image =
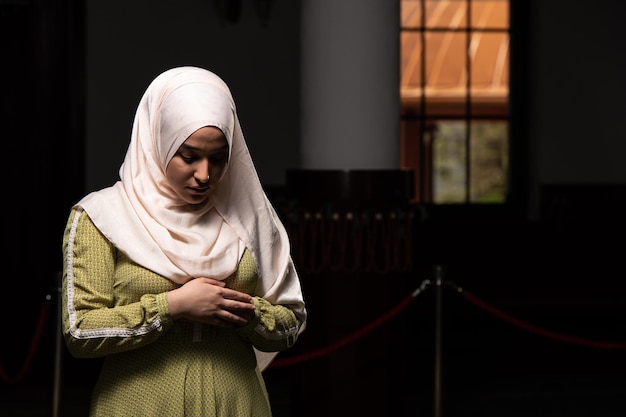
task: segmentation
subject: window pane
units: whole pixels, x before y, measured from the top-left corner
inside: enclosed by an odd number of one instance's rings
[[[502,105],[507,103],[508,99],[509,69],[509,37],[507,32],[499,32],[487,33],[473,33],[469,51],[471,62],[471,93],[473,102],[486,102],[497,103]]]
[[[508,30],[509,24],[509,0],[473,0],[471,3],[471,27],[477,29],[497,29]]]
[[[508,124],[504,121],[473,121],[471,127],[470,150],[471,154],[470,177],[470,201],[474,203],[501,203],[506,202],[508,162]]]
[[[402,32],[400,37],[401,41],[401,86],[403,96],[410,97],[416,97],[418,102],[421,95],[422,74],[421,59],[421,40],[419,32]]]
[[[426,113],[430,115],[436,115],[444,113],[450,113],[451,107],[459,107],[459,104],[464,104],[467,100],[468,95],[467,68],[467,35],[463,32],[428,32],[425,49],[426,55]],[[461,109],[466,108],[462,105]]]
[[[466,162],[467,123],[460,121],[447,121],[445,122],[439,122],[433,132],[433,199],[435,203],[464,203],[466,200],[466,175],[467,173]]]
[[[422,26],[421,0],[401,0],[401,25],[402,29],[413,29],[418,28]]]
[[[456,0],[452,1],[436,0],[425,0],[426,12],[426,28],[448,28],[467,28],[467,0]]]
[[[439,121],[433,133],[433,180],[434,202],[447,204],[456,203],[465,203],[468,198],[467,190],[469,185],[469,201],[473,203],[500,203],[505,202],[507,187],[508,157],[508,122],[497,121],[472,121],[470,125],[464,121]],[[469,140],[470,166],[468,171],[468,149],[467,144]]]

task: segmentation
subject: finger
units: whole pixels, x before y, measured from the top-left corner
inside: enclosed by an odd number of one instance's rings
[[[224,300],[222,307],[223,309],[231,311],[256,311],[256,306],[251,302],[244,302],[233,300]]]
[[[256,312],[253,310],[231,310],[232,313],[237,315],[248,321],[252,320],[255,318]]]
[[[227,289],[222,293],[223,298],[250,304],[252,303],[252,298],[253,297],[248,294],[237,291],[235,290]]]
[[[242,317],[227,311],[228,310],[223,310],[223,314],[220,318],[226,322],[227,324],[234,325],[242,326],[247,324],[248,320]]]

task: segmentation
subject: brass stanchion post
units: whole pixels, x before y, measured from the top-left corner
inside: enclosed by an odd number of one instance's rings
[[[441,417],[442,413],[442,302],[443,280],[443,270],[441,266],[435,266],[435,281],[436,285],[435,296],[435,316],[435,353],[434,376],[434,417]]]
[[[62,340],[62,321],[61,278],[60,272],[58,276],[57,297],[56,302],[57,306],[56,311],[56,326],[55,349],[54,383],[53,388],[53,404],[52,417],[60,417],[60,402],[61,380],[61,370],[62,366],[61,362]]]

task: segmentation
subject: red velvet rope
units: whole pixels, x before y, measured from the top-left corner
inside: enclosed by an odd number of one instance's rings
[[[270,364],[269,369],[273,369],[296,364],[318,358],[329,354],[348,344],[357,340],[379,327],[405,309],[416,297],[412,294],[402,299],[399,304],[393,307],[384,314],[364,327],[356,331],[345,338],[329,346],[312,352],[297,356],[282,358],[277,359]]]
[[[460,289],[453,284],[448,282],[451,286],[456,288],[456,292],[461,293],[468,302],[488,313],[517,327],[552,340],[600,349],[626,349],[626,342],[598,341],[551,331],[514,317],[487,303],[468,291]],[[416,298],[420,291],[427,287],[423,283],[420,289],[405,297],[398,303],[378,318],[344,338],[326,347],[305,354],[277,359],[270,365],[269,369],[273,369],[297,364],[318,358],[329,354],[359,339],[383,325],[408,307]],[[21,382],[30,371],[33,364],[40,345],[46,322],[49,316],[50,302],[46,302],[41,308],[35,332],[23,365],[14,376],[9,375],[0,364],[0,380],[5,384],[15,384]]]
[[[515,326],[550,339],[557,340],[562,342],[596,348],[607,349],[626,349],[626,343],[622,342],[595,341],[580,337],[563,334],[545,329],[513,317],[479,299],[479,298],[465,290],[461,291],[467,300],[474,305],[491,314]]]

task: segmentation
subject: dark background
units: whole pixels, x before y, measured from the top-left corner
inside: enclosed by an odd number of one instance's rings
[[[297,357],[331,346],[384,314],[443,265],[444,279],[515,317],[550,331],[539,334],[478,307],[454,286],[430,286],[393,319],[333,353],[265,373],[277,415],[428,415],[436,413],[439,388],[445,416],[626,416],[623,399],[626,392],[624,350],[620,345],[585,345],[585,340],[623,342],[626,305],[623,265],[626,197],[624,121],[626,57],[622,52],[624,4],[607,0],[592,2],[512,0],[511,101],[515,207],[414,207],[387,202],[384,189],[374,201],[361,202],[356,208],[367,214],[381,207],[416,216],[400,254],[411,253],[411,267],[377,272],[363,266],[353,271],[307,270],[311,246],[298,258],[312,321],[297,347],[284,357]],[[215,1],[137,1],[1,0],[0,4],[1,108],[5,202],[5,257],[1,364],[0,414],[10,416],[50,415],[59,388],[62,415],[85,415],[88,393],[97,374],[98,362],[71,359],[61,345],[62,368],[56,367],[56,308],[62,232],[70,206],[88,191],[113,183],[126,148],[135,107],[150,79],[169,66],[192,64],[213,69],[231,85],[246,136],[261,178],[284,217],[297,250],[311,243],[300,216],[306,210],[346,209],[346,201],[290,201],[297,191],[286,184],[289,170],[298,168],[299,104],[299,41],[300,1],[274,1],[268,19],[260,18],[251,2],[242,1],[239,17],[231,19],[217,13]],[[442,321],[442,351],[435,349],[438,316]],[[557,339],[551,331],[580,337],[574,341]],[[441,360],[442,385],[436,385],[437,359]],[[444,311],[437,316],[437,293]]]

